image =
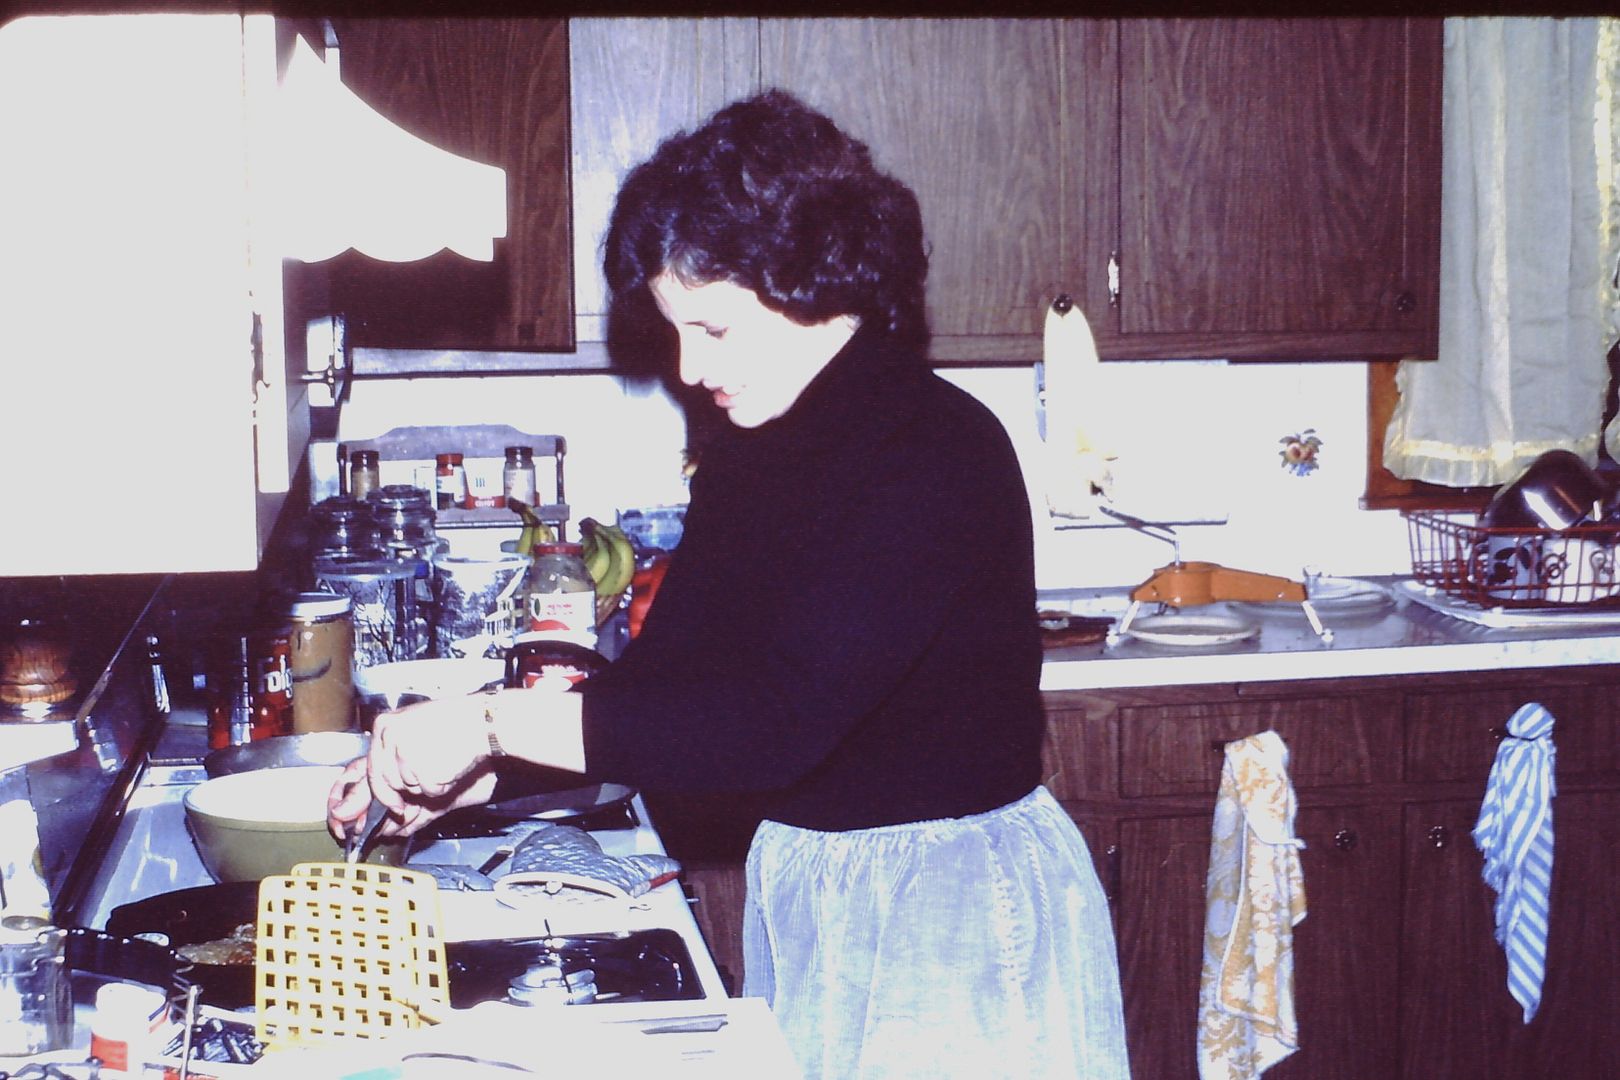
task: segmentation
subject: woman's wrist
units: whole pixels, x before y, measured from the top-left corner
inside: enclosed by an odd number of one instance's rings
[[[582,730],[582,698],[579,694],[545,689],[519,689],[503,688],[480,696],[479,761],[488,762],[503,757],[517,758],[538,764],[578,772],[585,769]]]

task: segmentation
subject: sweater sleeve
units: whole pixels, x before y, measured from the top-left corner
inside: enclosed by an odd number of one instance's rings
[[[775,609],[760,615],[754,632],[726,651],[632,647],[619,662],[584,685],[586,757],[592,774],[657,790],[762,791],[788,786],[819,764],[863,717],[884,706],[948,618],[960,616],[962,602],[979,583],[1028,572],[1029,522],[1021,474],[1000,424],[976,403],[966,417],[971,430],[940,433],[919,423],[892,430],[856,475],[845,476],[817,544],[805,547],[783,568]]]

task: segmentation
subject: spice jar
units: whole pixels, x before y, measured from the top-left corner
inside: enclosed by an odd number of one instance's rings
[[[380,487],[380,467],[378,451],[373,450],[355,450],[351,455],[348,495],[355,500],[364,500],[373,491]]]
[[[508,502],[517,500],[531,506],[536,504],[537,481],[532,448],[525,446],[505,447],[505,463],[503,467],[503,483],[504,495]]]
[[[460,507],[467,493],[467,488],[463,455],[459,453],[441,453],[436,456],[436,505],[439,510]]]
[[[530,635],[567,640],[588,646],[595,644],[595,593],[593,581],[583,562],[581,544],[560,542],[537,545],[533,550],[533,560],[526,580],[525,619],[521,630]]]

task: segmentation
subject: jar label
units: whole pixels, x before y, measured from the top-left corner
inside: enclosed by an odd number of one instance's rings
[[[589,640],[595,633],[595,599],[593,590],[568,592],[529,593],[527,630]]]

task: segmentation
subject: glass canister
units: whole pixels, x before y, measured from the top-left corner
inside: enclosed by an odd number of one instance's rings
[[[595,593],[593,581],[583,561],[581,544],[557,542],[537,545],[534,550],[525,588],[525,621],[519,632],[572,641],[590,647],[596,643]]]
[[[405,558],[431,558],[437,549],[438,542],[435,525],[435,512],[431,497],[425,490],[406,484],[390,484],[377,489],[368,498],[373,518],[377,525],[382,546],[389,555]]]
[[[291,675],[293,687],[293,733],[300,734],[316,731],[341,731],[355,728],[355,707],[353,689],[354,635],[351,597],[327,592],[308,592],[295,595],[281,611],[291,629]]]
[[[68,1047],[73,1033],[73,1011],[71,986],[64,955],[66,932],[35,916],[11,915],[0,920],[0,1056],[25,1056]]]
[[[419,558],[394,558],[367,562],[317,561],[315,569],[317,588],[351,598],[355,665],[361,667],[426,657],[431,643],[426,606],[421,597],[430,574],[430,564]]]
[[[316,503],[310,510],[312,527],[311,550],[316,558],[376,558],[384,553],[370,504],[349,496],[333,496]]]
[[[526,556],[506,555],[494,558],[478,558],[444,555],[434,560],[434,632],[437,655],[441,657],[483,656],[494,646],[511,640],[513,594],[522,590],[530,561]]]

